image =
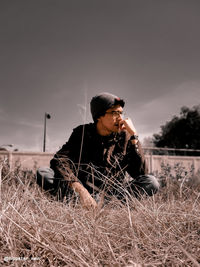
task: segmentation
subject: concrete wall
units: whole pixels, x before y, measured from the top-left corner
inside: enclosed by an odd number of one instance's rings
[[[7,158],[12,170],[15,166],[20,164],[23,169],[31,169],[35,170],[37,168],[41,166],[49,166],[49,161],[52,159],[53,155],[52,153],[26,152],[16,152],[0,151],[0,161],[1,161]],[[189,171],[194,167],[194,173],[200,171],[200,157],[177,156],[170,156],[164,155],[166,156],[158,155],[146,155],[146,158],[149,169],[149,172],[156,172],[160,173],[161,171],[161,166],[162,164],[167,165],[167,164],[173,168],[176,164],[179,164]]]
[[[49,166],[49,161],[52,159],[53,155],[52,153],[48,153],[30,152],[16,152],[0,151],[0,158],[1,160],[5,160],[7,159],[10,165],[11,169],[12,169],[16,166],[22,165],[20,166],[24,169],[35,169],[42,166]]]
[[[149,172],[158,173],[160,173],[162,169],[162,165],[171,167],[172,170],[178,166],[182,167],[185,170],[194,174],[198,172],[200,172],[200,157],[181,156],[177,156],[159,155],[146,155],[147,165],[148,163]]]

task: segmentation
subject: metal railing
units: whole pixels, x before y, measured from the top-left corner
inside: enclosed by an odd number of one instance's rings
[[[187,156],[200,156],[200,149],[187,149],[171,148],[153,147],[143,147],[144,152],[145,154],[164,155],[170,155]]]

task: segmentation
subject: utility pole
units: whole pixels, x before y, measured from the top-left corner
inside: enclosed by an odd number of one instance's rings
[[[45,112],[44,123],[44,135],[43,148],[43,152],[45,152],[46,148],[46,119],[50,119],[51,118],[50,114],[49,114]]]

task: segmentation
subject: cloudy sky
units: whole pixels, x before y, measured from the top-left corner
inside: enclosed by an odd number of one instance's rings
[[[14,147],[24,151],[42,151],[44,126],[44,116],[45,112],[51,113],[51,119],[47,121],[47,151],[54,152],[68,139],[73,129],[80,124],[92,121],[89,108],[91,97],[101,92],[109,92],[121,97],[126,101],[125,112],[133,121],[141,139],[149,136],[160,131],[160,126],[175,115],[179,114],[180,108],[184,105],[191,107],[200,103],[200,0],[194,0],[28,0],[19,0],[15,1],[1,0],[0,5],[0,144],[14,144]]]

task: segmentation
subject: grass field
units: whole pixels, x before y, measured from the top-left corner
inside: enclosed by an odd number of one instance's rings
[[[165,186],[153,197],[149,198],[143,197],[140,201],[130,197],[126,199],[126,203],[122,203],[115,199],[106,205],[98,208],[95,212],[82,209],[79,203],[68,203],[58,202],[46,192],[42,192],[36,183],[32,172],[24,172],[18,169],[11,173],[4,167],[1,171],[1,210],[0,225],[1,229],[0,248],[0,266],[107,266],[178,266],[200,266],[200,185],[191,181],[196,181],[193,176],[190,181],[173,179],[166,177]]]

